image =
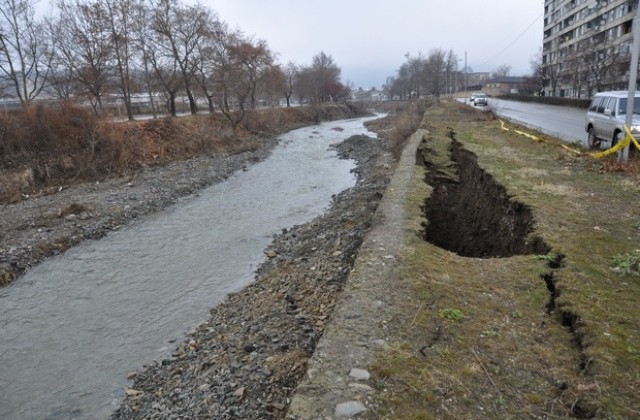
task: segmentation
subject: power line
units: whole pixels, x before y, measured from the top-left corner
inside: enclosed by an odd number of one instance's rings
[[[478,67],[482,67],[490,63],[496,58],[509,48],[517,41],[542,17],[544,13],[541,13],[516,37],[507,45],[501,50],[488,60],[479,65]]]

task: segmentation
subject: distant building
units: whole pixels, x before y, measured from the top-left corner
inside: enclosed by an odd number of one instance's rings
[[[587,97],[598,91],[626,89],[628,82],[628,73],[630,62],[630,52],[632,41],[632,22],[638,6],[638,0],[544,0],[544,22],[542,64],[545,79],[544,94],[552,96]]]
[[[483,91],[489,95],[494,96],[511,93],[519,93],[521,87],[525,81],[525,77],[515,76],[497,76],[490,79],[484,86]]]
[[[376,88],[372,88],[368,90],[364,90],[363,88],[359,88],[352,92],[351,99],[355,101],[374,102],[383,101],[385,97],[382,91]]]
[[[462,75],[465,79],[463,86],[466,86],[466,91],[475,91],[482,90],[485,84],[489,81],[491,74],[488,72],[474,72],[472,73],[463,73]]]

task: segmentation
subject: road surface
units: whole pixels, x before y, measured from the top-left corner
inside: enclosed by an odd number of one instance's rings
[[[523,124],[559,138],[568,142],[580,141],[584,147],[587,147],[586,141],[587,137],[584,126],[586,110],[570,107],[504,100],[495,98],[489,98],[489,108],[498,116],[505,119]]]

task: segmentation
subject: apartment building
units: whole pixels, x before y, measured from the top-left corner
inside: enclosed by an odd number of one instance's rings
[[[542,58],[542,67],[545,81],[544,94],[552,96],[578,97],[586,98],[599,91],[623,89],[627,89],[632,38],[632,23],[637,11],[638,0],[545,0],[544,8],[544,28]]]

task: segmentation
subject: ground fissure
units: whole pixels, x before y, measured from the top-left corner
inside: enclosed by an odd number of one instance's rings
[[[439,156],[440,162],[436,165],[433,155],[439,153],[424,144],[419,151],[419,160],[427,167],[426,182],[433,187],[433,192],[425,203],[425,215],[428,222],[425,227],[424,238],[431,243],[463,256],[474,257],[506,257],[525,254],[546,254],[550,249],[539,236],[530,237],[534,225],[534,221],[531,210],[524,204],[510,198],[505,188],[495,181],[493,177],[481,168],[472,152],[465,150],[455,137],[455,132],[449,131],[448,137],[451,141],[447,156]]]

